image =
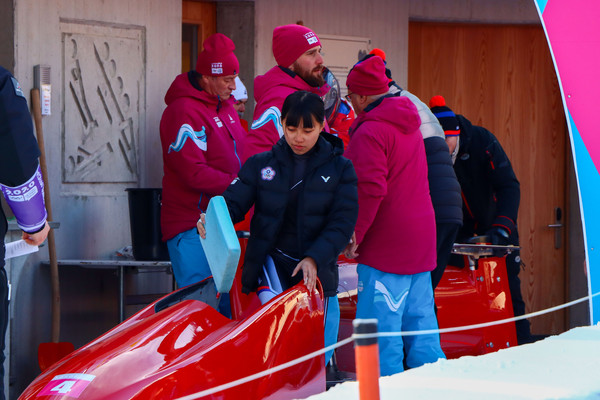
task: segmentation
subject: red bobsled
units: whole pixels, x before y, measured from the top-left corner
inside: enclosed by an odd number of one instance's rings
[[[304,285],[295,286],[263,306],[254,294],[247,296],[240,292],[241,285],[237,275],[231,292],[232,320],[219,313],[215,286],[210,279],[178,290],[151,304],[107,333],[62,359],[38,376],[18,399],[74,399],[98,400],[139,399],[168,400],[190,395],[258,373],[316,351],[324,346],[322,289],[318,287],[318,295],[308,293]],[[324,355],[267,376],[205,397],[213,399],[278,399],[303,398],[326,390]]]
[[[468,266],[464,268],[448,265],[440,282],[435,291],[435,301],[438,309],[437,314],[440,329],[466,326],[502,320],[514,316],[506,271],[505,257],[491,257],[494,252],[508,252],[517,248],[512,246],[496,246],[484,244],[454,244],[453,254],[463,255]],[[501,349],[518,345],[514,322],[487,327],[444,333],[440,335],[442,348],[447,358],[451,359],[467,355],[475,356],[497,351]],[[355,317],[357,288],[356,263],[340,261],[340,281],[338,298],[340,302],[341,318],[339,340],[350,337],[352,333],[352,321]],[[338,368],[342,371],[355,372],[353,346],[349,344],[338,349],[336,353]]]
[[[281,294],[265,305],[261,305],[256,296],[241,294],[239,269],[230,294],[232,318],[227,318],[218,312],[218,299],[212,282],[208,280],[178,290],[158,300],[102,336],[67,356],[46,370],[32,382],[19,399],[25,400],[54,399],[174,399],[204,391],[257,373],[282,364],[323,348],[323,300],[321,287],[316,295],[310,295],[302,283]],[[448,267],[436,291],[440,328],[474,324],[512,317],[512,308],[503,258],[483,257],[490,252],[480,245],[462,249],[472,260],[472,268]],[[325,391],[327,379],[322,355],[270,375],[203,397],[225,399],[278,399],[301,398]],[[514,323],[486,328],[441,334],[442,346],[448,358],[484,354],[517,344]],[[355,263],[343,259],[339,261],[340,271],[339,297],[341,310],[340,339],[351,336],[351,323],[355,313],[357,279]],[[336,350],[337,365],[340,371],[354,372],[354,351],[351,344]],[[246,239],[241,239],[243,252]]]

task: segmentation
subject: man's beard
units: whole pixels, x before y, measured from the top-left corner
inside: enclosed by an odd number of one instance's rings
[[[325,84],[325,80],[323,76],[323,66],[317,67],[321,69],[320,70],[320,74],[316,76],[311,73],[315,71],[310,71],[302,69],[295,61],[291,69],[306,82],[309,86],[314,87],[320,87]]]

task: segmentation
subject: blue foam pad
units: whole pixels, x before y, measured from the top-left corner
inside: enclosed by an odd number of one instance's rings
[[[199,238],[205,252],[218,292],[223,293],[228,293],[232,286],[241,253],[240,245],[223,196],[215,196],[210,200],[206,214],[206,239]]]

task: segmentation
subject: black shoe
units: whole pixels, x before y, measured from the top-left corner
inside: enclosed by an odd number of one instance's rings
[[[348,372],[340,371],[335,364],[329,363],[326,367],[326,389],[328,390],[332,387],[340,383],[348,381],[356,381],[356,375]]]
[[[518,345],[526,344],[530,344],[544,339],[550,336],[551,335],[535,335],[531,334],[525,337],[518,337],[517,339]]]

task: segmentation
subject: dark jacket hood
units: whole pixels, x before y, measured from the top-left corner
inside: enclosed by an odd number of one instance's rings
[[[459,123],[460,132],[459,137],[460,142],[459,145],[459,151],[457,157],[463,154],[468,152],[470,150],[471,140],[471,136],[467,133],[471,131],[473,126],[471,122],[466,118],[462,115],[456,113],[456,117]]]

